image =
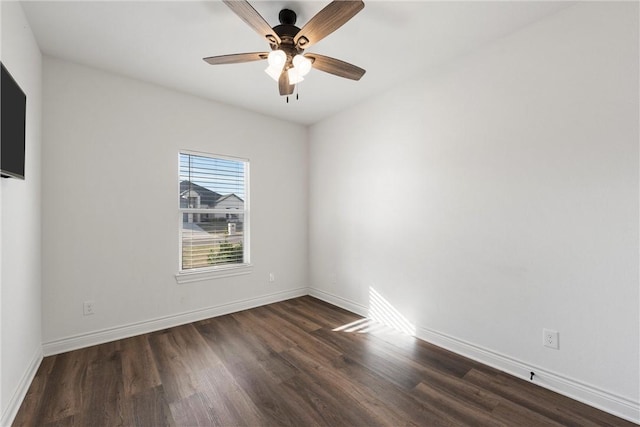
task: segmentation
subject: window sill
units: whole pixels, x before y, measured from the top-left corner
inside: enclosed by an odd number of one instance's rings
[[[242,264],[244,265],[225,267],[221,267],[204,271],[189,272],[189,271],[177,273],[175,276],[177,283],[180,284],[202,281],[227,277],[251,274],[252,272],[252,264]]]

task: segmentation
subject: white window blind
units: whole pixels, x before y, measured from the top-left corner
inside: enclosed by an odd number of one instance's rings
[[[248,205],[248,161],[244,160],[218,157],[211,155],[183,152],[179,153],[179,207],[181,215],[180,226],[180,271],[187,272],[221,269],[249,264],[248,235],[249,214]]]

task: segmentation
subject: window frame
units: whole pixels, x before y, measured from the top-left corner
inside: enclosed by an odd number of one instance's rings
[[[177,188],[174,194],[178,195],[178,271],[175,276],[176,280],[179,284],[226,277],[248,274],[252,273],[252,267],[250,255],[250,159],[182,149],[178,151],[178,171]],[[183,222],[184,214],[195,213],[214,214],[229,214],[229,209],[211,209],[185,208],[180,207],[180,158],[182,154],[238,162],[242,162],[244,169],[244,189],[243,210],[235,213],[242,213],[243,217],[243,263],[225,264],[187,269],[182,269],[183,263]]]

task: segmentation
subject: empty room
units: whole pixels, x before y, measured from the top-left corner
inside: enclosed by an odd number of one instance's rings
[[[0,245],[0,426],[375,426],[640,426],[640,3],[636,1],[377,1],[361,0],[30,1],[0,1],[1,116]]]

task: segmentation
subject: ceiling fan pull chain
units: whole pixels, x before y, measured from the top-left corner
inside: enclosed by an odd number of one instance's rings
[[[290,97],[286,96],[286,101],[287,105],[289,102],[289,98]]]

